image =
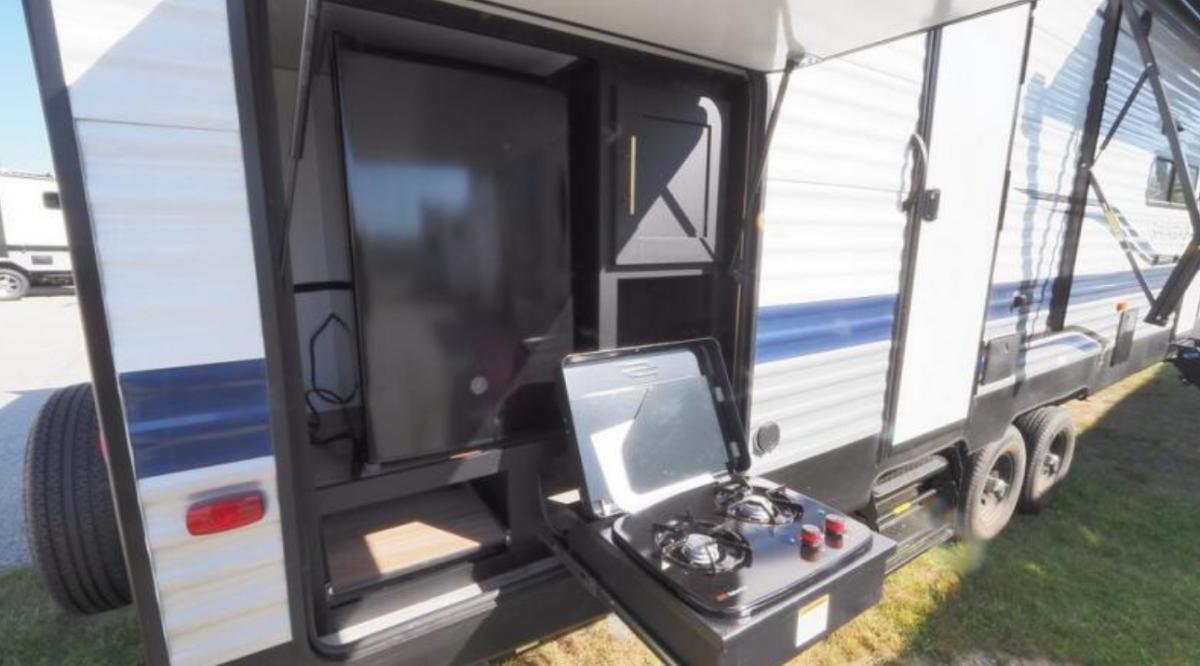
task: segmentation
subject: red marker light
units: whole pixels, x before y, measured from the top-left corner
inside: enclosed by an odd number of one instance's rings
[[[265,511],[262,493],[255,491],[230,495],[194,504],[187,511],[186,521],[188,530],[191,535],[198,536],[224,532],[257,522],[263,518]]]
[[[826,515],[824,523],[826,533],[832,536],[844,536],[847,530],[847,521],[843,515]]]

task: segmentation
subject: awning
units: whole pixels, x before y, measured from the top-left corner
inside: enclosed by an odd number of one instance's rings
[[[456,4],[495,8],[501,6],[589,29],[596,30],[720,62],[761,71],[781,70],[789,54],[825,59],[992,10],[1023,3],[1027,0],[496,0],[489,2],[457,0]]]

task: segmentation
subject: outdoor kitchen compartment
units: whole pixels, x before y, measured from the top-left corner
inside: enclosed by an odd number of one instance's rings
[[[551,504],[549,539],[564,562],[600,598],[620,613],[662,658],[684,664],[764,664],[784,662],[880,600],[887,557],[895,550],[894,542],[820,502],[763,479],[744,475],[750,455],[718,344],[712,338],[677,343],[573,355],[562,362],[561,389],[581,472],[581,501],[571,505]]]

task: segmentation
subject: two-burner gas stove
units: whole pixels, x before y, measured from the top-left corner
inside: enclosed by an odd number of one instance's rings
[[[613,528],[616,540],[685,601],[703,612],[725,615],[745,615],[797,589],[810,584],[869,550],[873,533],[830,508],[800,494],[764,480],[736,477],[684,492],[617,521]]]
[[[563,360],[561,383],[568,421],[580,462],[582,505],[567,513],[567,528],[559,530],[556,550],[597,595],[625,617],[662,658],[686,664],[780,664],[879,600],[886,559],[896,548],[891,541],[831,507],[765,479],[745,476],[751,457],[719,349],[713,339],[654,346],[575,355]]]

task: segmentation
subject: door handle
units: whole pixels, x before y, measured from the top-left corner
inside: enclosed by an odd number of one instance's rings
[[[636,215],[636,179],[637,157],[637,135],[631,135],[629,140],[628,191],[628,214],[632,217]]]
[[[915,146],[918,159],[917,169],[915,173],[911,191],[904,204],[904,210],[909,211],[915,206],[919,218],[926,221],[933,221],[937,219],[940,206],[941,189],[926,189],[926,183],[928,174],[929,154],[927,145],[923,137],[915,132],[910,135],[909,146]]]

